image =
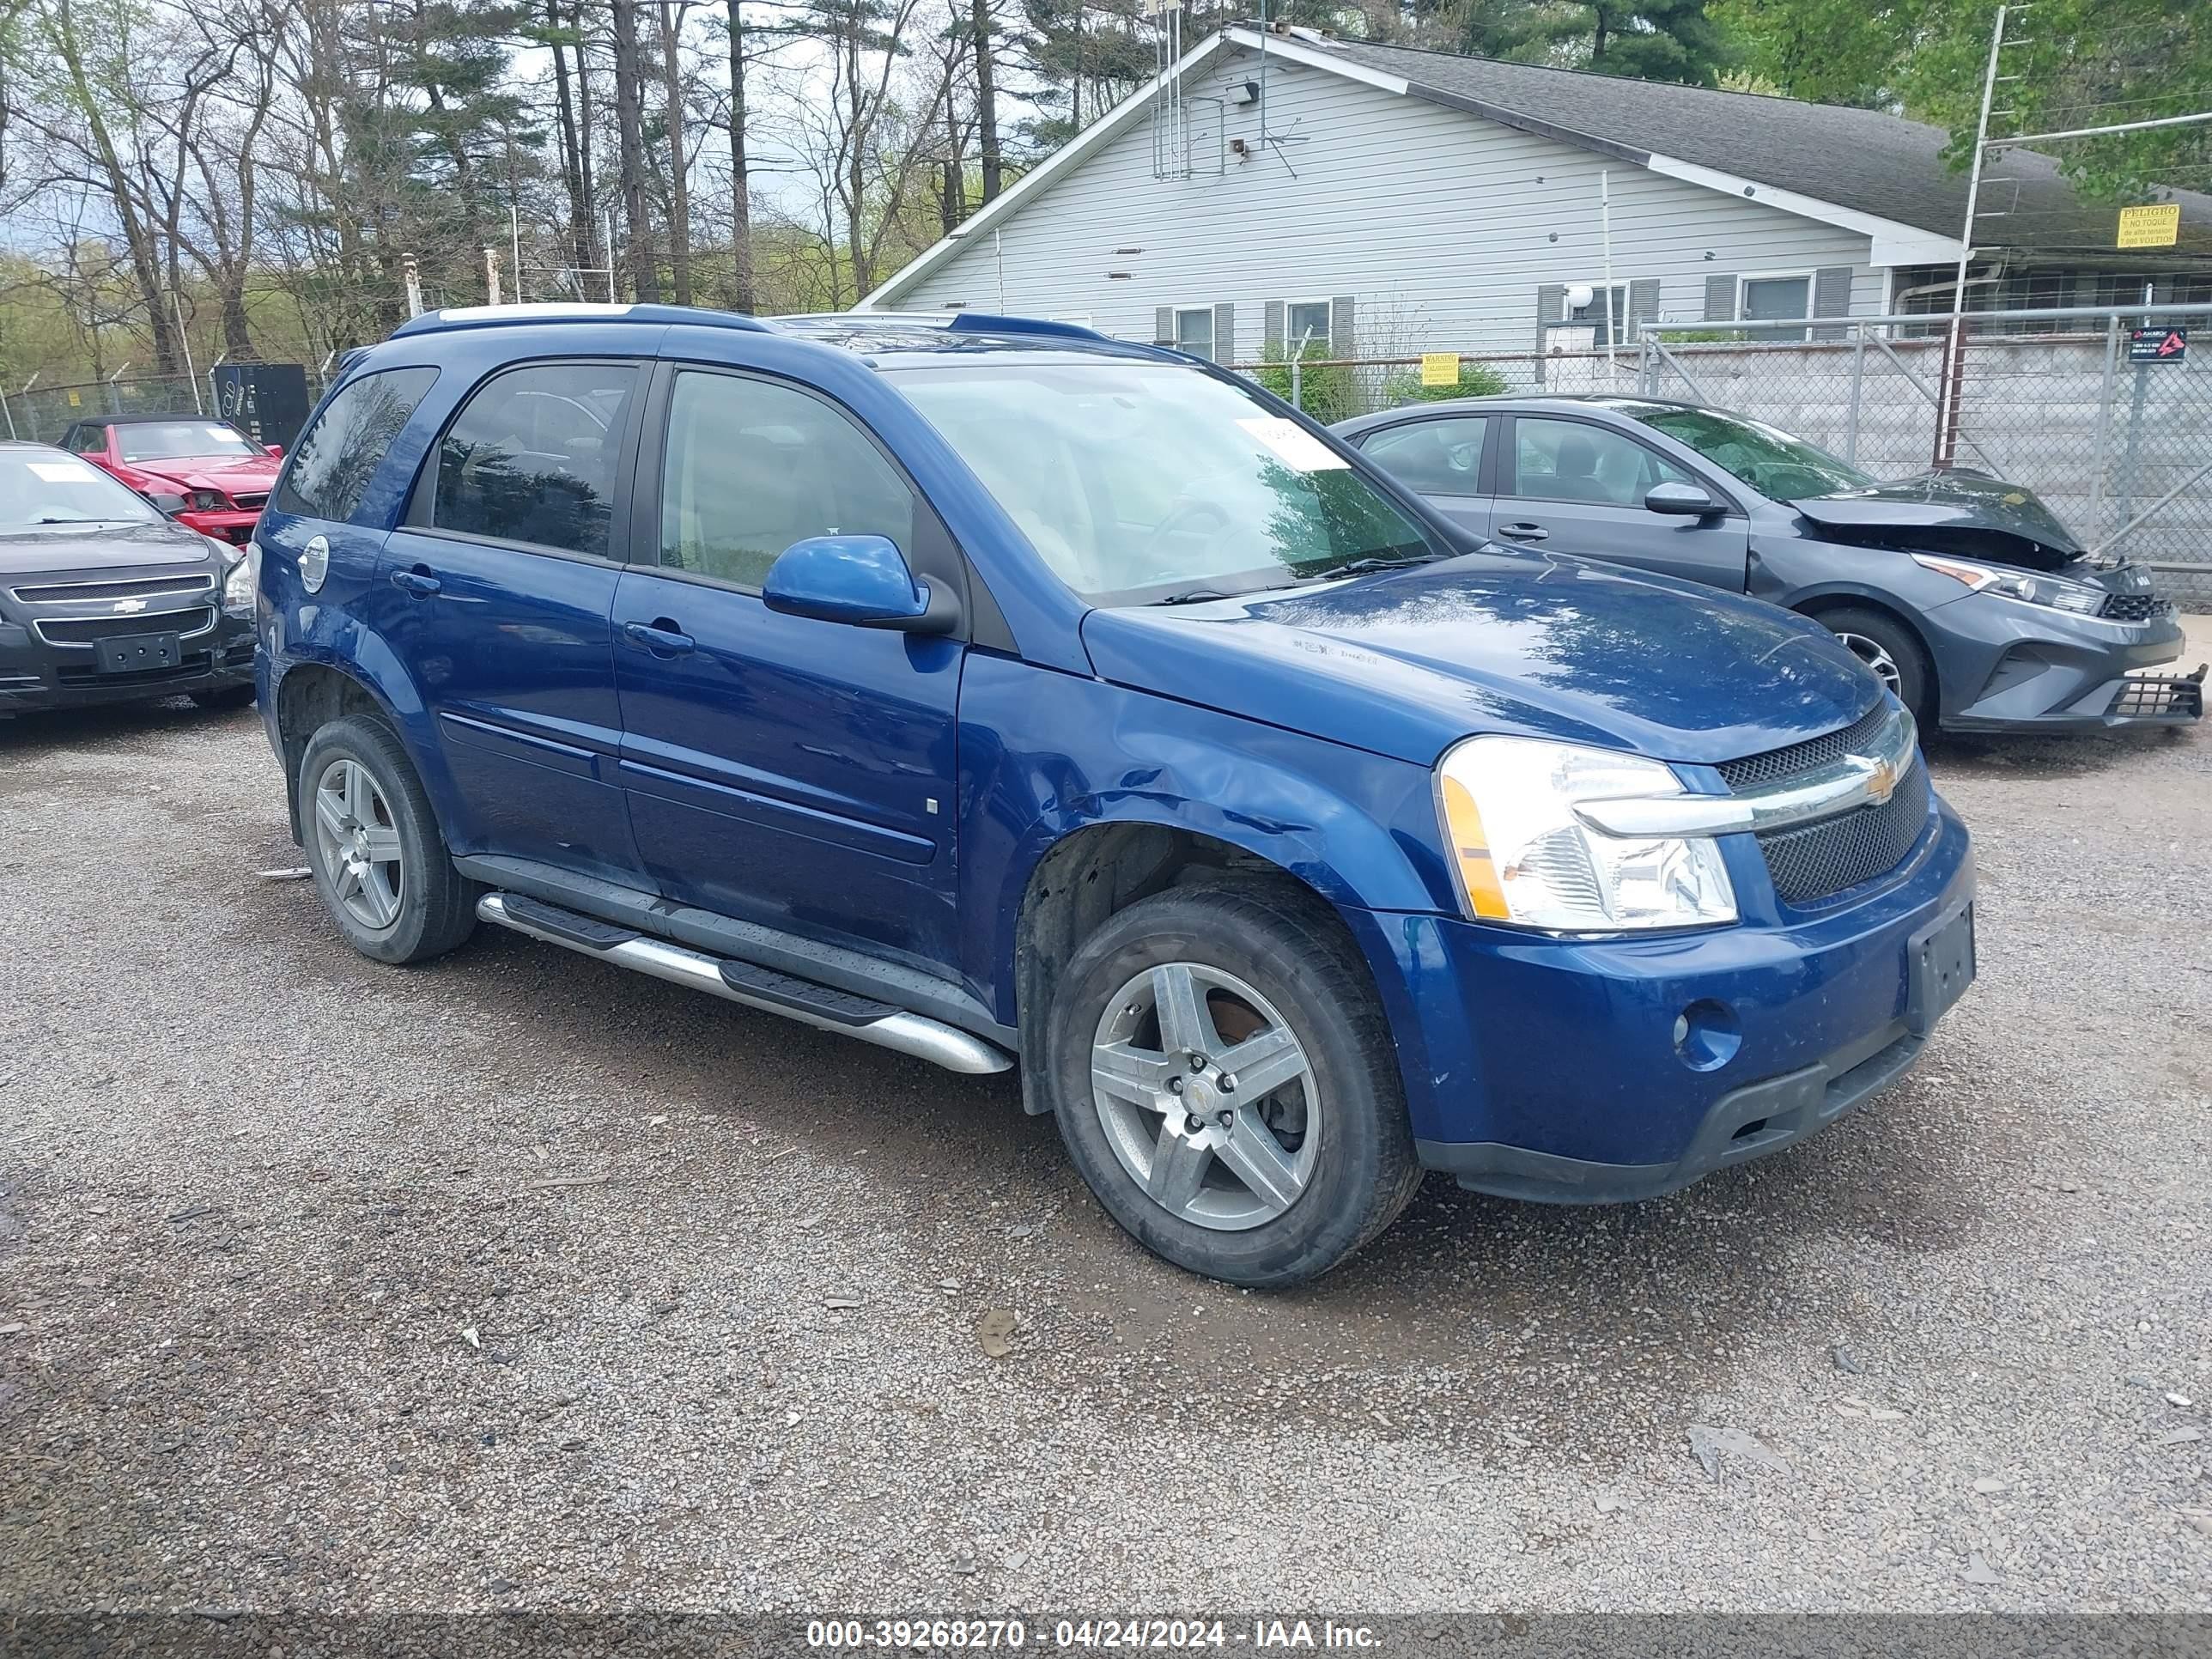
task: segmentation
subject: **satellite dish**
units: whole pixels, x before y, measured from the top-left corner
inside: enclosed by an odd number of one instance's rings
[[[1591,304],[1595,297],[1594,289],[1587,284],[1577,284],[1567,288],[1565,297],[1567,307],[1571,310],[1583,309]]]

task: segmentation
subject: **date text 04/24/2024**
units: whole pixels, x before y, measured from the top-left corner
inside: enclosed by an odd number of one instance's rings
[[[1088,1618],[1041,1620],[924,1618],[892,1620],[810,1620],[806,1628],[807,1646],[820,1649],[899,1649],[913,1650],[1018,1650],[1032,1645],[1064,1650],[1169,1650],[1246,1647],[1256,1650],[1372,1650],[1379,1640],[1371,1627],[1328,1620],[1258,1619],[1245,1622],[1200,1619]]]

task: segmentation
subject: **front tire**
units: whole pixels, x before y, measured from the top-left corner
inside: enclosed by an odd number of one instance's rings
[[[1260,884],[1171,889],[1121,910],[1073,953],[1053,1002],[1049,1048],[1054,1114],[1076,1168],[1117,1223],[1153,1252],[1192,1272],[1243,1286],[1279,1289],[1319,1277],[1382,1231],[1407,1203],[1420,1179],[1391,1040],[1364,963],[1333,915],[1304,894]]]
[[[1821,611],[1814,619],[1828,629],[1898,697],[1923,729],[1932,731],[1936,715],[1935,676],[1926,652],[1911,629],[1887,613],[1868,607],[1853,606]]]
[[[191,691],[187,694],[193,703],[200,708],[214,712],[227,712],[245,708],[255,702],[255,685],[248,683]]]
[[[319,727],[306,748],[295,781],[299,817],[317,890],[348,943],[366,957],[392,963],[413,963],[447,952],[465,940],[476,926],[474,885],[459,875],[415,770],[395,735],[380,721],[350,715]]]

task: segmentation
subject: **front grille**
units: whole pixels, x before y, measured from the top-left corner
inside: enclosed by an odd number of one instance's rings
[[[1873,744],[1891,719],[1889,701],[1884,697],[1860,720],[1847,727],[1781,749],[1721,763],[1716,769],[1733,791],[1741,792],[1790,778],[1831,763],[1849,753],[1867,752],[1863,746]]]
[[[231,498],[234,504],[238,509],[258,511],[264,507],[269,498],[266,492],[255,493],[234,493]]]
[[[1929,804],[1929,787],[1924,764],[1917,762],[1900,779],[1888,802],[1859,807],[1844,815],[1812,824],[1759,836],[1759,843],[1779,898],[1791,905],[1815,902],[1895,870],[1914,846],[1926,823]]]
[[[173,596],[206,592],[212,588],[216,579],[210,574],[196,573],[192,574],[18,586],[12,590],[15,598],[24,604],[37,605]]]
[[[41,638],[50,645],[91,645],[102,639],[171,633],[188,635],[204,632],[213,625],[216,614],[210,606],[185,611],[147,613],[136,616],[65,619],[40,619],[33,624]]]
[[[1793,906],[1816,902],[1894,870],[1909,854],[1926,824],[1931,792],[1923,763],[1916,756],[1887,802],[1868,805],[1818,823],[1762,833],[1757,839],[1778,897]],[[1874,753],[1891,721],[1904,719],[1887,697],[1850,726],[1782,749],[1721,763],[1716,768],[1732,790],[1741,793],[1791,782],[1847,755]]]
[[[2154,593],[2140,594],[2114,594],[2108,597],[2098,614],[2102,619],[2130,623],[2151,620],[2171,612],[2173,608],[2170,601]]]

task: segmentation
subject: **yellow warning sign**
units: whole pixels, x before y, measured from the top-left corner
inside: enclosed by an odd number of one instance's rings
[[[2122,208],[2119,213],[2117,246],[2122,249],[2169,246],[2177,244],[2181,207],[2179,202]]]
[[[73,389],[68,392],[68,401],[69,406],[75,408],[82,406],[80,392]]]
[[[1451,386],[1458,385],[1461,378],[1459,354],[1455,353],[1424,353],[1420,360],[1420,384],[1425,386]]]

